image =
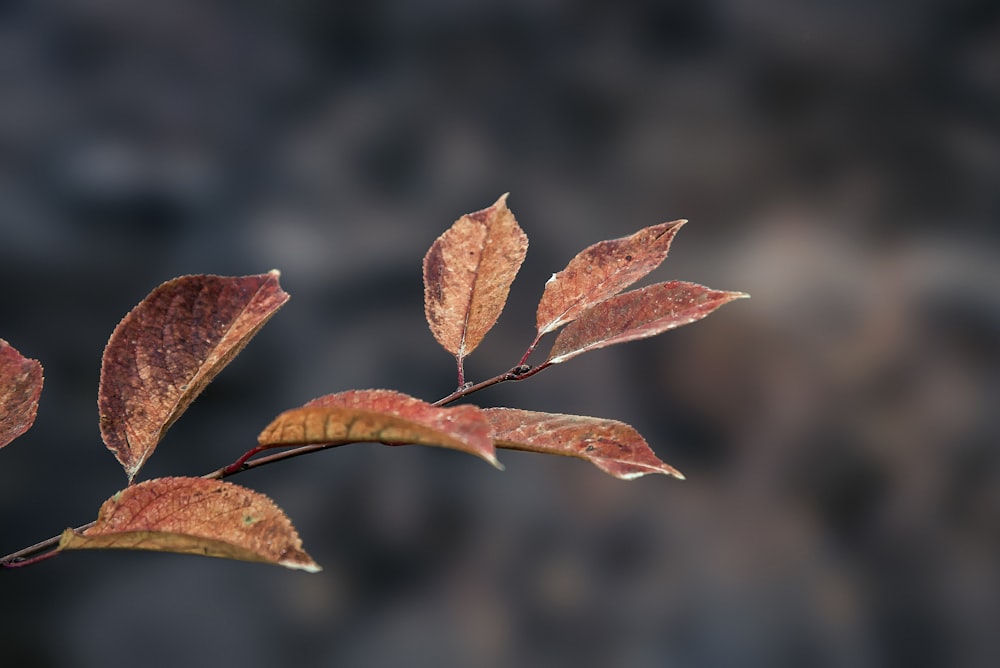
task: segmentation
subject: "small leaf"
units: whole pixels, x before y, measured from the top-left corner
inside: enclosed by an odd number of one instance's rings
[[[0,338],[0,448],[5,446],[28,430],[34,423],[43,382],[43,372],[41,364],[36,360],[25,358],[4,340]]]
[[[718,291],[696,284],[678,281],[670,281],[649,286],[612,297],[594,306],[560,332],[548,356],[548,363],[555,364],[563,362],[585,352],[623,342],[649,337],[703,318],[731,300],[749,297],[746,293]]]
[[[461,361],[475,349],[497,320],[506,302],[510,287],[526,255],[528,241],[506,204],[505,194],[491,207],[461,217],[433,243],[424,259],[423,272],[425,291],[425,314],[433,335],[443,347]]]
[[[651,473],[658,473],[685,479],[681,473],[658,458],[640,434],[632,427],[619,421],[583,416],[546,413],[506,408],[488,408],[482,410],[492,426],[492,434],[498,447],[543,453],[576,457],[587,460],[605,472],[620,479],[632,479]]]
[[[489,427],[480,408],[470,405],[442,408],[398,392],[387,390],[352,390],[318,398],[301,407],[283,412],[262,431],[258,438],[260,446],[270,447],[329,444],[334,445],[362,442],[377,442],[389,445],[412,444],[450,448],[478,456],[502,469],[496,458]]]
[[[316,572],[321,569],[302,548],[301,540],[287,516],[267,496],[231,483],[200,478],[172,477],[145,481],[120,491],[102,505],[96,523],[81,533],[69,528],[64,531],[59,544],[59,550],[88,549],[131,549],[190,554],[280,565],[289,568]]]
[[[622,291],[660,265],[667,256],[673,238],[686,220],[677,220],[644,228],[627,237],[599,242],[583,250],[572,259],[564,270],[553,275],[546,284],[536,315],[538,337],[575,319],[588,308]]]
[[[105,443],[123,466],[130,481],[152,453],[166,431],[223,367],[230,362],[289,296],[278,285],[278,271],[260,275],[236,277],[202,275],[185,276],[167,282],[155,289],[121,321],[112,334],[104,352],[99,391],[100,431]]]

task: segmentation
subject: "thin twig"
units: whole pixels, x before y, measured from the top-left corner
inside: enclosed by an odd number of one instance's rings
[[[484,381],[459,388],[445,397],[433,403],[434,406],[444,406],[466,396],[502,382],[523,380],[537,373],[551,364],[547,362],[534,368],[524,364],[518,365],[507,371]]]

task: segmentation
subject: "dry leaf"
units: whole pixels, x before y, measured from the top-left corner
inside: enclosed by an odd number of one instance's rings
[[[564,270],[553,275],[547,283],[537,309],[537,324],[538,336],[554,330],[578,317],[586,309],[622,291],[660,265],[667,256],[673,238],[686,220],[677,220],[645,228],[627,237],[599,242],[583,250],[572,259]]]
[[[36,360],[25,358],[4,340],[0,338],[0,447],[5,446],[28,430],[34,423],[43,382],[43,373],[41,364]]]
[[[736,299],[749,297],[746,293],[718,291],[696,284],[678,281],[670,281],[627,292],[598,303],[561,331],[553,345],[547,361],[553,364],[563,362],[585,352],[618,343],[649,337],[703,318],[724,304]]]
[[[492,432],[497,447],[576,457],[587,460],[605,472],[620,479],[632,479],[651,473],[667,474],[680,479],[685,478],[679,471],[661,461],[650,448],[645,440],[634,428],[622,422],[585,416],[556,414],[504,408],[482,409],[492,427]]]
[[[71,529],[64,530],[59,546],[60,550],[85,549],[130,549],[191,554],[279,565],[316,573],[320,568],[302,548],[301,540],[288,518],[267,496],[231,483],[199,478],[173,477],[145,481],[120,491],[102,505],[96,523],[81,534]]]
[[[260,275],[233,277],[203,275],[187,276],[168,281],[154,290],[121,321],[112,334],[104,353],[99,390],[100,429],[103,440],[123,466],[130,481],[151,454],[166,431],[221,369],[239,352],[289,296],[278,285],[278,271]]]
[[[263,430],[258,438],[260,445],[268,447],[366,442],[376,442],[392,445],[414,444],[450,448],[479,456],[497,467],[502,468],[496,458],[489,427],[478,407],[465,405],[448,408],[437,407],[410,396],[390,390],[352,390],[318,398],[299,408],[283,412]]]
[[[491,207],[461,217],[433,243],[424,259],[425,312],[431,331],[439,343],[457,358],[461,368],[462,360],[473,351],[496,322],[506,302],[510,286],[526,255],[528,241],[506,204],[505,194]]]

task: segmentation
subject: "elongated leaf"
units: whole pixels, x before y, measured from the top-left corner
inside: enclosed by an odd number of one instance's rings
[[[104,352],[99,391],[100,430],[104,442],[123,466],[130,481],[152,453],[166,431],[215,376],[246,344],[289,297],[278,285],[278,271],[260,275],[236,277],[202,275],[186,276],[166,282],[154,290],[121,321],[112,334]]]
[[[441,408],[404,394],[389,390],[353,390],[318,398],[299,408],[283,412],[262,431],[258,438],[259,444],[267,447],[375,442],[391,445],[412,444],[443,447],[470,453],[486,460],[498,468],[502,468],[496,458],[489,427],[480,408],[470,405]]]
[[[667,256],[673,238],[686,220],[677,220],[644,228],[627,237],[599,242],[583,250],[572,259],[565,269],[553,275],[547,283],[537,309],[537,327],[539,337],[575,319],[588,308],[622,291],[660,265]]]
[[[548,362],[554,364],[563,362],[585,352],[623,342],[649,337],[703,318],[724,304],[736,299],[749,297],[746,293],[719,291],[696,284],[678,281],[670,281],[627,292],[608,299],[595,305],[559,333],[548,356]]]
[[[488,408],[483,411],[491,425],[493,437],[498,447],[544,453],[577,457],[588,461],[610,475],[623,479],[632,479],[651,473],[670,475],[680,479],[685,478],[679,471],[661,461],[653,452],[643,437],[632,427],[622,422],[594,417],[547,413],[505,408]]]
[[[4,340],[0,338],[0,448],[5,446],[28,430],[34,423],[43,382],[43,372],[41,364],[36,360],[25,358]]]
[[[475,349],[497,320],[506,302],[510,286],[526,255],[528,241],[506,204],[506,194],[492,206],[479,212],[464,215],[433,243],[424,259],[423,272],[425,291],[425,314],[433,335],[443,347],[460,361]]]
[[[199,478],[173,477],[150,480],[129,487],[117,493],[101,506],[96,524],[82,533],[67,528],[60,539],[59,550],[96,549],[129,549],[190,554],[272,564],[314,572],[321,569],[302,548],[301,540],[287,516],[267,496],[231,483]]]

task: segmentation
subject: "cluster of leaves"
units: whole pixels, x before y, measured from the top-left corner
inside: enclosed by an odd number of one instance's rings
[[[96,521],[2,558],[1,565],[11,567],[32,563],[71,549],[137,549],[203,555],[268,563],[310,571],[319,571],[286,515],[267,496],[221,479],[254,467],[340,445],[362,442],[437,446],[467,452],[501,468],[495,449],[504,448],[578,457],[619,478],[630,479],[654,472],[684,478],[677,470],[658,459],[642,436],[627,424],[607,419],[470,405],[444,406],[492,384],[525,378],[591,350],[660,333],[704,317],[723,304],[746,295],[673,280],[623,292],[663,262],[683,219],[645,228],[630,236],[598,243],[583,250],[547,282],[537,309],[536,335],[517,365],[485,382],[466,383],[463,363],[497,321],[529,244],[503,198],[489,208],[460,217],[428,250],[423,265],[426,317],[435,339],[457,359],[458,390],[432,404],[388,389],[354,390],[323,396],[280,414],[260,432],[257,445],[231,464],[201,477],[167,477],[135,483],[135,477],[170,427],[222,368],[235,356],[290,297],[278,286],[279,272],[237,277],[198,275],[180,277],[158,286],[118,323],[104,351],[98,394],[100,436],[125,470],[129,485],[102,504]],[[0,448],[27,431],[34,421],[43,381],[41,366],[0,339]],[[532,367],[527,363],[544,334],[560,330],[544,362]]]

